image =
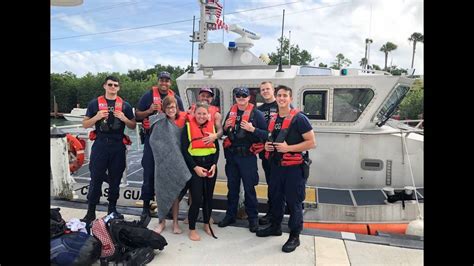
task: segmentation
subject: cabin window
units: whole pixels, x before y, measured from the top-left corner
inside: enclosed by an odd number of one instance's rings
[[[189,106],[190,106],[198,101],[199,92],[201,88],[188,88],[186,92]],[[211,87],[211,88],[214,93],[214,97],[212,102],[211,103],[211,104],[220,108],[220,92],[218,88],[215,88]]]
[[[334,90],[334,94],[333,96],[334,100],[333,109],[333,122],[353,122],[357,120],[361,114],[365,109],[373,97],[375,93],[370,89],[346,89],[338,88]]]
[[[260,89],[259,87],[257,88],[248,88],[250,93],[250,98],[249,103],[251,103],[258,107],[264,103],[264,99],[263,98],[260,94]],[[234,105],[236,103],[235,98],[235,91],[239,88],[233,88],[232,101]]]
[[[324,120],[328,119],[326,117],[327,91],[305,91],[303,95],[303,111],[306,116],[310,119],[315,119]]]
[[[380,126],[382,125],[391,117],[396,110],[399,105],[406,95],[410,88],[406,86],[398,86],[386,101],[381,109],[377,115],[378,123],[376,124]]]

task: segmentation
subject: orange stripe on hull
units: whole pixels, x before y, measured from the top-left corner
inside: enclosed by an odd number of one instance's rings
[[[334,231],[343,232],[350,232],[360,234],[366,234],[375,235],[377,231],[381,231],[391,233],[405,234],[408,223],[326,223],[308,222],[304,222],[304,228]]]

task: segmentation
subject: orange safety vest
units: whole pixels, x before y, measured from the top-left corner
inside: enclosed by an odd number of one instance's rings
[[[99,110],[108,110],[108,105],[105,96],[99,96],[98,99],[98,106]],[[122,111],[123,109],[123,99],[119,96],[117,96],[114,109],[116,111]],[[132,142],[129,137],[125,133],[122,142],[126,145],[130,145],[133,143]],[[89,139],[91,140],[95,140],[97,136],[95,130],[94,130],[89,133]]]
[[[288,134],[289,130],[289,128],[294,117],[301,111],[295,108],[290,110],[290,112],[284,119],[279,133],[278,136],[272,136],[275,125],[278,115],[278,113],[273,114],[270,119],[268,127],[269,135],[269,139],[272,142],[282,143],[286,138]],[[265,154],[265,158],[268,159],[270,155],[270,151],[266,151]],[[289,154],[284,157],[287,158],[289,155]]]
[[[190,142],[188,149],[189,154],[193,156],[205,156],[216,153],[216,147],[214,143],[205,144],[202,139],[207,135],[204,133],[215,133],[214,121],[212,119],[207,121],[204,125],[199,125],[194,117],[187,122],[188,128],[188,138]]]
[[[99,110],[108,110],[108,105],[105,96],[99,96],[98,99],[98,106]],[[115,103],[115,108],[113,108],[117,111],[122,111],[123,107],[123,100],[121,97],[117,96]]]
[[[185,112],[179,112],[178,117],[178,118],[174,120],[175,126],[176,124],[179,128],[183,128],[187,120],[187,113]]]
[[[231,108],[227,120],[231,119],[232,122],[230,127],[227,128],[227,130],[231,129],[231,130],[230,134],[234,134],[233,131],[235,124],[237,116],[238,109],[238,105],[234,104]],[[244,111],[241,121],[248,121],[253,110],[254,105],[252,104],[250,102]],[[232,144],[232,142],[229,135],[228,136],[228,137],[224,139],[223,143],[223,147],[226,148],[230,147]]]
[[[161,96],[159,92],[159,90],[157,86],[153,86],[152,88],[153,100],[153,104],[155,104],[159,105],[159,111],[157,112],[161,112],[161,107],[162,101]],[[167,96],[175,96],[175,92],[170,89],[168,89]]]

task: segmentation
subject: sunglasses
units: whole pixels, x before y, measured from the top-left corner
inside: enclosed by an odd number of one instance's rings
[[[235,96],[237,97],[235,98],[246,98],[249,96],[246,94],[237,93]]]
[[[115,87],[119,87],[119,84],[116,84],[108,83],[107,86],[110,87],[114,86]]]

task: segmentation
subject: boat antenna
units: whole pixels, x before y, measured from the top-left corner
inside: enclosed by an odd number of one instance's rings
[[[289,60],[288,64],[291,68],[291,29],[289,32],[289,38],[288,53],[288,58],[289,56],[288,60]]]
[[[283,13],[282,26],[282,32],[281,36],[280,51],[279,61],[278,70],[275,72],[285,72],[282,69],[282,56],[283,50],[282,52],[283,39],[284,25],[285,9],[283,9]]]
[[[193,26],[192,35],[190,35],[191,39],[192,46],[191,63],[191,68],[189,72],[187,73],[195,73],[194,71],[193,54],[194,49],[195,35],[195,16],[193,16]]]

